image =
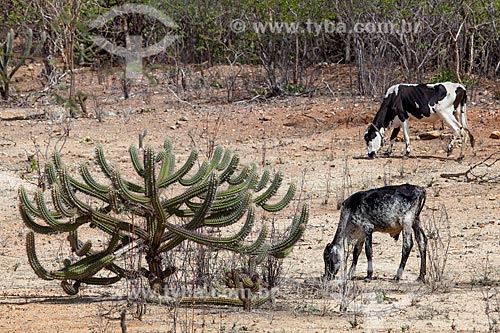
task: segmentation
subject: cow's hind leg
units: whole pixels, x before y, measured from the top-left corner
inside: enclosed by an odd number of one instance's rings
[[[392,151],[393,145],[400,131],[400,127],[397,127],[393,129],[393,130],[390,137],[390,141],[387,149],[384,154],[384,155],[388,157],[392,155]]]
[[[364,238],[360,238],[357,242],[354,247],[352,264],[349,271],[348,278],[348,279],[352,279],[354,276],[359,256],[362,251],[363,247],[365,241]]]
[[[410,138],[408,124],[408,120],[404,121],[402,125],[403,127],[403,132],[406,145],[405,151],[404,158],[408,158],[410,154]]]
[[[420,272],[419,276],[417,280],[423,282],[425,282],[426,269],[426,254],[427,238],[425,234],[419,224],[419,220],[418,217],[415,224],[414,222],[413,229],[419,250],[421,263],[420,268]]]
[[[405,266],[410,253],[413,246],[413,239],[411,231],[411,228],[410,230],[405,226],[402,233],[403,237],[402,256],[401,260],[400,265],[394,278],[396,281],[400,280],[404,271]]]
[[[452,138],[448,146],[447,153],[448,157],[452,153],[454,146],[456,140],[457,142],[457,138],[463,139],[463,137],[462,133],[463,129],[459,122],[456,119],[451,112],[442,118],[446,125],[451,128],[453,131]]]

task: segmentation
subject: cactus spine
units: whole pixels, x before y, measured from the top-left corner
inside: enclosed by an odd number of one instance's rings
[[[238,169],[239,156],[218,146],[210,161],[197,164],[198,153],[195,149],[180,168],[175,169],[175,159],[168,139],[157,153],[150,146],[142,149],[130,147],[129,152],[134,170],[141,182],[126,180],[116,166],[108,161],[101,146],[96,148],[96,161],[107,181],[97,180],[86,164],[79,166],[80,177],[76,178],[71,175],[58,153],[54,153],[52,160],[45,168],[51,189],[50,197],[38,191],[31,202],[24,188],[19,189],[19,205],[21,218],[31,230],[26,237],[26,248],[29,262],[38,277],[47,280],[60,280],[62,289],[70,295],[77,294],[81,284],[92,284],[101,285],[112,284],[123,278],[132,278],[134,273],[122,267],[119,257],[133,249],[145,253],[147,266],[140,269],[140,274],[149,280],[150,287],[162,293],[166,278],[175,271],[175,267],[166,267],[162,254],[172,250],[187,240],[213,248],[233,251],[249,257],[253,262],[260,263],[268,255],[282,258],[289,254],[304,232],[308,217],[308,208],[306,204],[294,218],[284,239],[268,240],[267,226],[263,225],[255,240],[247,240],[255,224],[255,213],[258,208],[271,212],[280,211],[290,203],[297,189],[292,183],[283,198],[273,199],[283,181],[283,175],[277,172],[272,179],[267,170],[260,178],[257,174],[255,165]],[[63,268],[51,271],[44,268],[36,253],[35,233],[43,235],[66,233],[70,248],[78,257],[65,260]],[[82,241],[78,236],[85,226],[95,228],[109,237],[104,247],[94,248],[90,240]],[[232,300],[205,299],[208,303],[241,305],[248,309],[262,303],[262,299],[247,296]],[[234,273],[234,280],[246,290],[258,290],[258,278],[240,277]],[[242,221],[231,235],[215,236],[206,232],[213,228],[224,228]],[[177,190],[165,192],[172,187]],[[195,299],[184,299],[189,302]]]

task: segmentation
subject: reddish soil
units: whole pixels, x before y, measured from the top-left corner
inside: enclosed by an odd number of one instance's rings
[[[130,170],[127,148],[138,143],[138,134],[147,129],[146,143],[158,147],[168,138],[181,162],[194,146],[206,153],[212,141],[238,151],[244,165],[255,160],[261,169],[284,170],[286,182],[301,184],[301,200],[310,204],[311,214],[305,235],[284,263],[283,280],[274,302],[248,312],[234,308],[208,306],[175,308],[163,305],[148,305],[141,320],[132,317],[134,307],[130,308],[126,323],[129,332],[330,332],[337,331],[398,332],[486,331],[500,328],[500,297],[498,293],[500,281],[500,186],[498,181],[488,183],[466,182],[464,177],[444,178],[440,174],[464,172],[490,155],[500,152],[500,141],[489,137],[492,132],[500,129],[500,107],[493,92],[496,82],[484,83],[477,88],[478,95],[468,104],[469,123],[476,138],[476,148],[466,147],[464,161],[457,161],[459,149],[449,158],[444,152],[448,139],[418,140],[417,135],[439,128],[440,124],[411,123],[412,156],[407,160],[400,158],[404,143],[396,143],[393,158],[366,159],[362,134],[379,106],[379,99],[350,97],[348,67],[329,66],[317,75],[331,83],[331,91],[315,97],[297,96],[260,101],[224,103],[226,92],[214,87],[174,94],[162,84],[150,86],[145,82],[132,88],[133,95],[127,100],[122,99],[118,80],[111,74],[99,85],[97,73],[85,69],[78,73],[77,88],[91,95],[87,102],[89,115],[64,122],[63,109],[51,104],[49,95],[35,99],[42,87],[36,83],[36,73],[26,70],[21,72],[15,85],[23,96],[23,106],[4,105],[0,107],[0,266],[4,268],[0,287],[0,332],[120,332],[119,311],[126,306],[126,300],[114,296],[126,296],[126,282],[104,288],[87,286],[76,296],[66,296],[57,282],[38,279],[27,262],[24,246],[27,229],[17,211],[17,188],[23,184],[33,196],[37,182],[37,174],[31,170],[30,159],[38,143],[43,154],[61,146],[65,127],[71,128],[62,151],[64,161],[72,166],[92,160],[94,145],[103,145],[108,158],[125,170]],[[333,237],[339,216],[337,204],[345,191],[351,192],[405,181],[426,187],[428,196],[422,217],[427,227],[445,207],[449,224],[449,237],[446,223],[440,224],[440,235],[445,243],[437,248],[439,259],[447,258],[443,282],[422,284],[414,281],[418,274],[419,260],[416,249],[412,252],[402,279],[398,284],[391,279],[399,263],[402,244],[385,235],[374,234],[374,266],[376,279],[369,284],[359,279],[347,284],[357,292],[346,312],[339,312],[341,281],[323,283],[318,279],[323,273],[322,249]],[[53,261],[63,243],[61,236],[43,242],[43,262]],[[362,254],[356,276],[362,277],[367,266]],[[484,172],[500,175],[500,166],[495,164]],[[252,96],[242,91],[235,94],[235,99]],[[95,118],[96,112],[104,115],[101,122]],[[161,83],[167,77],[157,73]],[[449,238],[448,254],[444,253]]]

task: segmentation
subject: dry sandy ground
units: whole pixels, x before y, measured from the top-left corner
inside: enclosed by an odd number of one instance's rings
[[[137,144],[137,134],[147,129],[146,143],[158,147],[168,137],[181,161],[195,145],[204,153],[210,140],[236,150],[242,157],[242,163],[259,162],[260,169],[283,170],[287,181],[301,184],[301,199],[312,206],[306,234],[284,261],[284,278],[273,303],[247,313],[239,309],[220,307],[193,307],[177,308],[149,304],[141,320],[133,318],[131,307],[126,321],[128,332],[409,332],[486,331],[499,328],[500,316],[500,256],[500,196],[498,183],[481,184],[442,178],[440,174],[463,172],[489,155],[500,151],[500,141],[489,138],[491,131],[500,129],[499,104],[491,98],[469,106],[469,120],[478,144],[473,150],[469,147],[462,163],[456,160],[457,154],[447,157],[444,151],[446,140],[416,140],[416,135],[432,129],[433,125],[412,123],[412,157],[406,160],[399,158],[404,143],[397,143],[394,158],[366,159],[362,136],[367,121],[376,111],[379,102],[368,99],[353,99],[341,94],[337,96],[299,97],[252,103],[183,103],[170,93],[159,88],[136,94],[126,101],[121,100],[119,89],[93,84],[105,115],[103,122],[84,117],[71,120],[69,136],[62,151],[65,163],[78,163],[91,161],[95,144],[103,145],[108,157],[124,168],[129,168],[128,146]],[[27,157],[34,152],[34,139],[44,149],[54,147],[64,128],[57,120],[57,107],[39,106],[37,110],[49,113],[49,120],[1,120],[0,125],[0,264],[3,272],[0,284],[0,332],[120,332],[119,311],[125,306],[126,282],[108,288],[86,287],[75,298],[64,294],[57,282],[38,279],[27,262],[24,247],[24,237],[27,231],[17,212],[17,187],[25,184],[32,195],[36,187],[36,173],[29,172],[30,164]],[[399,263],[402,244],[385,235],[374,234],[374,265],[376,279],[370,283],[358,280],[347,283],[347,287],[356,290],[357,297],[343,297],[351,301],[347,312],[339,312],[341,280],[322,283],[319,279],[323,272],[322,252],[325,245],[333,237],[339,216],[336,206],[343,189],[351,192],[405,181],[426,187],[428,196],[423,215],[425,223],[439,220],[445,206],[449,224],[449,248],[447,256],[442,255],[444,247],[439,248],[440,258],[447,258],[443,282],[434,285],[417,283],[419,260],[416,249],[412,252],[402,281],[395,283],[391,279]],[[39,253],[42,258],[52,260],[63,242],[59,238],[44,245],[48,253]],[[1,118],[9,118],[18,113],[36,113],[33,108],[9,108],[0,109]],[[361,255],[357,276],[364,277],[367,262]],[[446,223],[442,223],[440,233],[446,245],[448,237]],[[490,174],[500,174],[500,168],[495,166],[487,170]]]

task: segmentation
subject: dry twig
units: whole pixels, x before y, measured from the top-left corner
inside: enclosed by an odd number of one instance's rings
[[[455,173],[444,173],[439,176],[446,178],[458,178],[465,177],[466,182],[488,183],[495,182],[500,182],[500,163],[498,163],[500,160],[500,152],[495,152],[487,157],[482,161],[470,167],[467,171],[463,172]],[[498,172],[495,172],[495,168],[499,169]]]

